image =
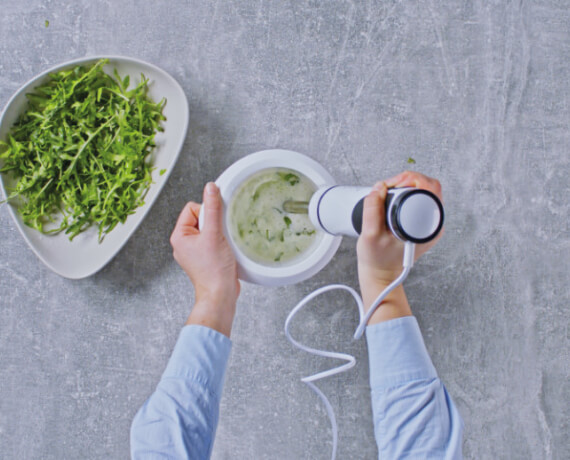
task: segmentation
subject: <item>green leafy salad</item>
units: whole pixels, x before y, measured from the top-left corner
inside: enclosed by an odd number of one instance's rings
[[[129,89],[130,77],[121,78],[115,69],[113,77],[102,70],[109,60],[103,59],[90,66],[79,66],[51,74],[48,81],[27,94],[28,107],[11,129],[5,142],[0,140],[0,172],[12,175],[14,182],[7,199],[15,204],[25,224],[44,233],[66,232],[71,240],[81,232],[94,225],[98,227],[99,241],[144,203],[144,198],[152,182],[152,164],[150,160],[156,132],[162,131],[164,99],[156,103],[147,96],[149,80],[143,75],[137,85]]]

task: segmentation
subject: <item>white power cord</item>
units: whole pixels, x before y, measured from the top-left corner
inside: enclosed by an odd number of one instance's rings
[[[328,285],[315,290],[300,301],[289,314],[285,322],[284,331],[287,338],[294,346],[306,352],[323,357],[339,359],[347,362],[339,366],[301,379],[301,381],[309,386],[314,391],[324,404],[331,424],[333,439],[332,460],[336,458],[338,439],[338,428],[333,408],[326,396],[314,383],[318,380],[347,371],[355,365],[356,359],[351,355],[343,353],[321,350],[309,347],[293,339],[289,331],[289,326],[296,314],[314,298],[326,292],[339,289],[349,292],[356,301],[359,311],[360,322],[354,334],[354,339],[360,338],[363,334],[369,319],[389,293],[402,283],[408,275],[413,265],[415,250],[415,243],[405,242],[403,261],[403,270],[398,278],[391,283],[376,299],[367,313],[364,312],[363,300],[357,292],[349,286],[338,284]]]

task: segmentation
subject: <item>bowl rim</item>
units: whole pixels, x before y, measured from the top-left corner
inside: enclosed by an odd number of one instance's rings
[[[306,155],[294,151],[282,149],[271,149],[257,152],[247,155],[231,165],[216,179],[215,183],[219,187],[223,202],[223,226],[224,234],[234,252],[238,266],[238,277],[244,281],[267,286],[278,286],[297,283],[305,280],[316,274],[328,264],[335,254],[342,240],[342,236],[336,236],[323,232],[314,246],[306,255],[285,265],[274,267],[268,266],[254,261],[245,255],[236,244],[228,229],[228,210],[233,194],[246,179],[263,170],[276,167],[290,169],[298,172],[313,182],[317,189],[327,186],[335,185],[336,181],[322,165]],[[200,214],[199,222],[203,222],[202,216],[203,208]]]

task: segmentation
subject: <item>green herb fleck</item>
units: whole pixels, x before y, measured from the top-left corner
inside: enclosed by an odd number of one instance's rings
[[[281,257],[285,254],[282,252],[280,252],[274,259],[275,262],[279,262],[281,259]]]
[[[283,219],[287,227],[288,228],[289,228],[292,222],[290,218],[288,216],[284,216]]]
[[[291,173],[288,173],[278,172],[279,177],[283,180],[287,182],[292,186],[293,186],[300,182],[300,178],[295,174]]]
[[[416,164],[416,160],[414,158],[410,157],[408,157],[407,162],[409,164]]]
[[[48,28],[50,24],[49,20],[46,19],[44,23],[45,28]]]
[[[155,146],[154,139],[156,132],[164,130],[159,123],[166,118],[161,114],[166,100],[155,103],[147,97],[148,79],[143,75],[135,87],[128,89],[129,77],[120,78],[116,70],[113,77],[102,71],[109,59],[103,59],[90,66],[79,66],[51,74],[49,80],[27,95],[28,107],[11,129],[5,142],[0,141],[0,159],[3,163],[0,172],[10,174],[17,180],[7,199],[15,202],[25,224],[44,233],[66,232],[70,240],[94,224],[98,227],[99,241],[144,203],[144,198],[152,182],[149,154]],[[47,223],[56,228],[46,229]]]
[[[159,173],[160,177],[161,176],[165,174],[167,170],[165,169],[161,169]]]

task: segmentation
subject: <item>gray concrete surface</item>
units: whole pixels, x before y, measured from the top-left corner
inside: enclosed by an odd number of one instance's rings
[[[63,280],[39,262],[16,230],[5,205],[0,210],[0,459],[127,458],[129,450],[128,434],[132,417],[156,385],[192,303],[193,289],[172,258],[168,238],[178,212],[188,199],[198,200],[204,183],[248,153],[276,146],[306,153],[325,165],[339,181],[365,185],[410,167],[441,179],[448,219],[444,239],[415,267],[406,288],[435,364],[465,419],[464,456],[469,459],[568,459],[570,380],[568,295],[569,262],[570,14],[568,3],[562,0],[497,2],[437,1],[408,2],[292,1],[38,1],[3,2],[0,20],[0,102],[3,106],[19,86],[43,69],[72,58],[105,53],[132,56],[160,65],[181,83],[190,101],[191,122],[182,155],[168,183],[146,220],[116,258],[97,275],[80,281]],[[244,284],[233,336],[234,341],[213,459],[327,459],[332,445],[325,410],[298,378],[327,365],[292,349],[282,333],[283,321],[294,303],[314,288],[334,281],[356,286],[354,241],[344,241],[335,259],[313,279],[292,287],[269,289]],[[309,342],[352,352],[359,358],[355,371],[322,383],[338,415],[340,431],[339,459],[376,457],[368,392],[365,343],[349,340],[358,316],[348,297],[330,295],[305,314],[293,331]]]

